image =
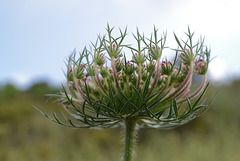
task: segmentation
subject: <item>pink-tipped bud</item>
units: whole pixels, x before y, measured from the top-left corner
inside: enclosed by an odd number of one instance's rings
[[[152,49],[155,50],[156,49],[155,45],[152,45]]]
[[[190,50],[189,49],[185,49],[185,51],[186,51],[189,56],[190,54]]]
[[[110,46],[108,44],[107,48],[109,52],[110,50]]]
[[[168,61],[169,62],[163,61],[162,62],[161,66],[162,68],[162,74],[166,75],[170,75],[172,71],[172,63]]]
[[[173,69],[173,71],[172,71],[174,74],[178,72],[178,70],[177,69]]]
[[[70,107],[68,106],[66,106],[66,109],[70,109]]]
[[[195,72],[198,74],[202,75],[206,73],[207,71],[207,63],[202,59],[198,59],[200,60],[196,61]]]
[[[112,46],[112,50],[115,51],[117,46],[116,43],[113,43]]]

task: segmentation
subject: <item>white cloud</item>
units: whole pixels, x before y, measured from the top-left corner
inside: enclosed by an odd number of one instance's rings
[[[212,35],[215,36],[221,34],[226,34],[231,33],[240,32],[240,24],[238,20],[239,19],[240,11],[238,8],[240,4],[240,1],[232,0],[199,0],[195,1],[190,1],[190,3],[186,6],[181,15],[185,17],[184,21],[182,22],[188,23],[199,31],[200,31],[208,35]]]
[[[210,64],[209,63],[209,68],[211,79],[213,79],[213,81],[221,81],[225,79],[226,79],[227,75],[226,72],[227,68],[226,70],[226,64],[223,60],[219,58],[215,58],[215,60],[214,58]]]

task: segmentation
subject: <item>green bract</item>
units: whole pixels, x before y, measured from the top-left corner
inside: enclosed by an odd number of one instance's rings
[[[55,114],[51,117],[43,113],[46,117],[60,125],[77,128],[104,128],[115,127],[122,124],[127,119],[134,119],[138,125],[143,127],[168,128],[181,125],[189,121],[203,113],[209,106],[211,102],[208,104],[199,104],[205,92],[208,85],[206,82],[206,74],[210,60],[210,51],[203,45],[203,40],[199,40],[196,44],[193,44],[193,33],[188,29],[186,41],[180,40],[174,34],[178,47],[175,51],[176,55],[174,60],[170,61],[166,59],[162,60],[161,57],[164,50],[167,35],[159,36],[157,31],[154,27],[153,37],[147,38],[140,34],[138,30],[136,35],[133,35],[137,43],[137,48],[123,44],[127,34],[127,29],[123,33],[120,29],[120,34],[116,38],[112,36],[113,29],[108,26],[106,35],[98,38],[95,44],[92,43],[92,49],[85,48],[78,56],[75,51],[69,56],[67,66],[67,81],[66,85],[59,94],[51,94],[50,97],[56,97],[59,102],[65,109],[67,113],[62,113],[63,117]],[[203,76],[202,82],[197,89],[191,90],[192,79],[194,74]],[[132,60],[126,58],[131,56]],[[128,54],[123,52],[128,50]]]

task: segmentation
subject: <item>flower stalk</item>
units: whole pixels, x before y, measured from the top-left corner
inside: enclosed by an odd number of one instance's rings
[[[138,73],[137,86],[136,86],[138,90],[139,88],[142,75],[141,73],[142,71],[142,65],[140,63],[138,66]]]
[[[160,69],[159,70],[160,64],[160,58],[157,59],[156,72],[152,86],[150,91],[149,94],[151,94],[155,87],[158,81],[159,77],[159,73]]]
[[[124,161],[132,161],[134,153],[134,147],[136,128],[136,122],[137,122],[136,118],[125,118],[125,146],[124,157]]]
[[[117,89],[119,89],[119,85],[117,76],[115,64],[114,57],[111,57],[111,61],[112,65],[111,63],[112,67],[113,75],[116,86]]]

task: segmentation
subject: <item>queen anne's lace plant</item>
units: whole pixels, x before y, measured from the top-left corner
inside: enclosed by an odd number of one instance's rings
[[[183,124],[197,117],[205,111],[211,104],[199,104],[208,86],[206,82],[206,75],[210,59],[210,51],[204,44],[202,39],[198,40],[196,44],[193,44],[193,33],[188,29],[186,41],[180,39],[174,34],[178,47],[173,50],[176,54],[174,60],[170,61],[161,57],[165,49],[166,33],[159,37],[157,30],[154,28],[153,34],[148,38],[140,34],[138,30],[136,35],[133,34],[138,46],[134,48],[130,45],[123,45],[128,30],[121,31],[118,37],[114,38],[112,34],[113,28],[107,27],[107,34],[104,36],[99,36],[96,42],[91,44],[91,49],[84,48],[78,55],[75,51],[68,57],[66,74],[67,80],[66,85],[59,94],[52,94],[51,96],[56,98],[66,111],[60,118],[54,113],[52,118],[44,113],[43,114],[49,119],[60,125],[76,128],[107,128],[116,127],[122,125],[126,127],[126,135],[125,160],[131,160],[132,156],[132,145],[135,126],[143,127],[164,128],[172,128]],[[191,91],[192,79],[194,75],[202,75],[202,82],[197,89]],[[132,60],[126,60],[131,53]]]

